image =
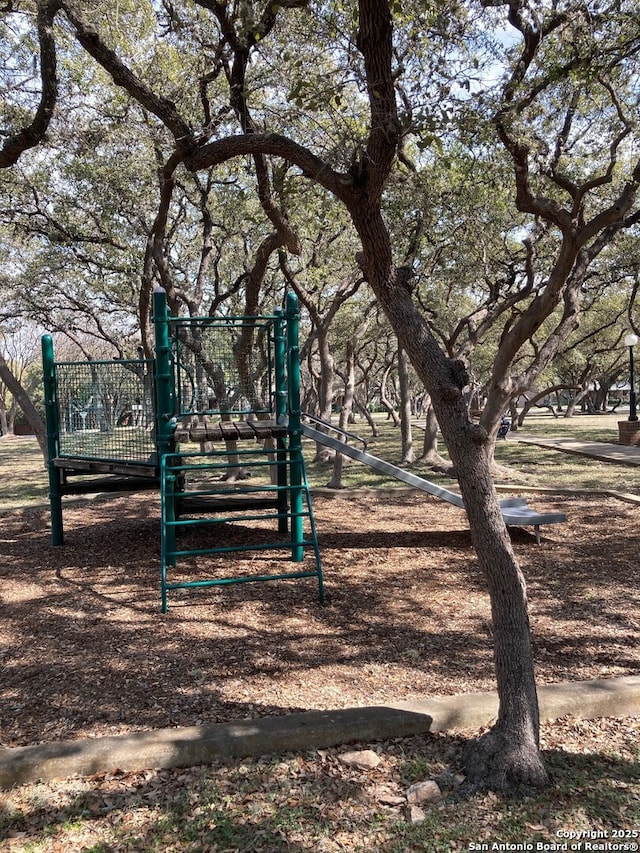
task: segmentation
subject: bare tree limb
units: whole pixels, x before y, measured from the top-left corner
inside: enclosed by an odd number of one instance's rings
[[[58,92],[56,48],[53,33],[53,25],[55,17],[60,8],[60,1],[47,2],[42,0],[38,4],[36,19],[39,45],[41,88],[40,102],[31,123],[20,131],[8,137],[0,150],[0,168],[8,168],[14,165],[25,151],[37,146],[44,138],[54,112]]]

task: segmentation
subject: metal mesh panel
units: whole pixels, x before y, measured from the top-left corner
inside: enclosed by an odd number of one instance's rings
[[[141,360],[122,361],[59,362],[55,364],[60,431],[60,456],[111,461],[125,461],[155,464],[153,385],[153,363]]]
[[[171,319],[171,330],[173,339],[176,397],[179,417],[190,414],[213,415],[273,412],[273,339],[271,318],[231,318],[224,320],[200,318],[196,319]]]

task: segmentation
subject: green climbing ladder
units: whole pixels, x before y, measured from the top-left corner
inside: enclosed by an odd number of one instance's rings
[[[286,309],[271,316],[215,318],[172,318],[168,312],[164,290],[154,294],[154,315],[156,338],[156,439],[160,471],[161,511],[161,581],[162,611],[167,612],[169,592],[241,583],[317,577],[320,602],[324,597],[322,567],[303,455],[300,416],[299,315],[296,295],[288,295]],[[228,573],[229,556],[245,552],[262,552],[268,567],[255,573]],[[301,567],[290,571],[281,569],[282,551]],[[194,443],[201,445],[198,451],[190,450]]]

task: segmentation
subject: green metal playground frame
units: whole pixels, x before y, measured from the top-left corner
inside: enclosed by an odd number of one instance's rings
[[[324,599],[322,567],[303,455],[300,401],[299,312],[296,294],[288,294],[285,310],[257,317],[171,317],[164,290],[154,292],[155,360],[56,362],[51,335],[42,338],[52,540],[57,547],[64,543],[63,497],[70,494],[158,488],[161,496],[161,607],[166,613],[169,591],[249,582],[317,577],[320,602]],[[258,575],[171,579],[172,569],[178,562],[195,563],[199,557],[227,556],[236,551],[289,549],[291,560],[302,564],[310,548],[314,565],[295,571],[271,571]],[[180,537],[196,531],[221,531],[226,523],[277,521],[276,541],[227,545],[222,539],[206,546],[180,544]],[[231,488],[220,477],[241,464],[269,472],[269,482],[258,486],[241,480]],[[252,449],[238,449],[237,441],[249,434],[261,442]],[[192,474],[218,478],[205,487],[189,485]],[[206,450],[195,452],[184,446],[187,440],[207,441]],[[209,442],[223,442],[218,450]]]

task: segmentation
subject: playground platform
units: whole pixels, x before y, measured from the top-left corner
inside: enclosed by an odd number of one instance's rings
[[[324,601],[322,565],[302,447],[303,436],[464,510],[462,496],[365,452],[348,443],[359,438],[301,412],[301,389],[298,298],[287,293],[286,308],[278,307],[269,316],[171,316],[165,291],[158,287],[153,297],[154,358],[71,361],[56,361],[52,336],[44,335],[42,342],[52,539],[54,546],[64,545],[63,497],[104,491],[159,490],[161,499],[161,610],[167,612],[169,592],[246,582],[317,578],[319,601]],[[500,500],[500,509],[506,525],[533,527],[539,543],[542,526],[566,521],[564,513],[539,513],[518,496]],[[274,531],[270,542],[229,544],[217,533],[232,523],[257,525],[267,521]],[[241,551],[273,552],[273,560],[251,576],[235,576],[233,554]],[[282,570],[276,557],[287,549],[296,568]],[[229,573],[219,577],[219,557],[224,559]],[[326,433],[339,432],[338,440]]]

